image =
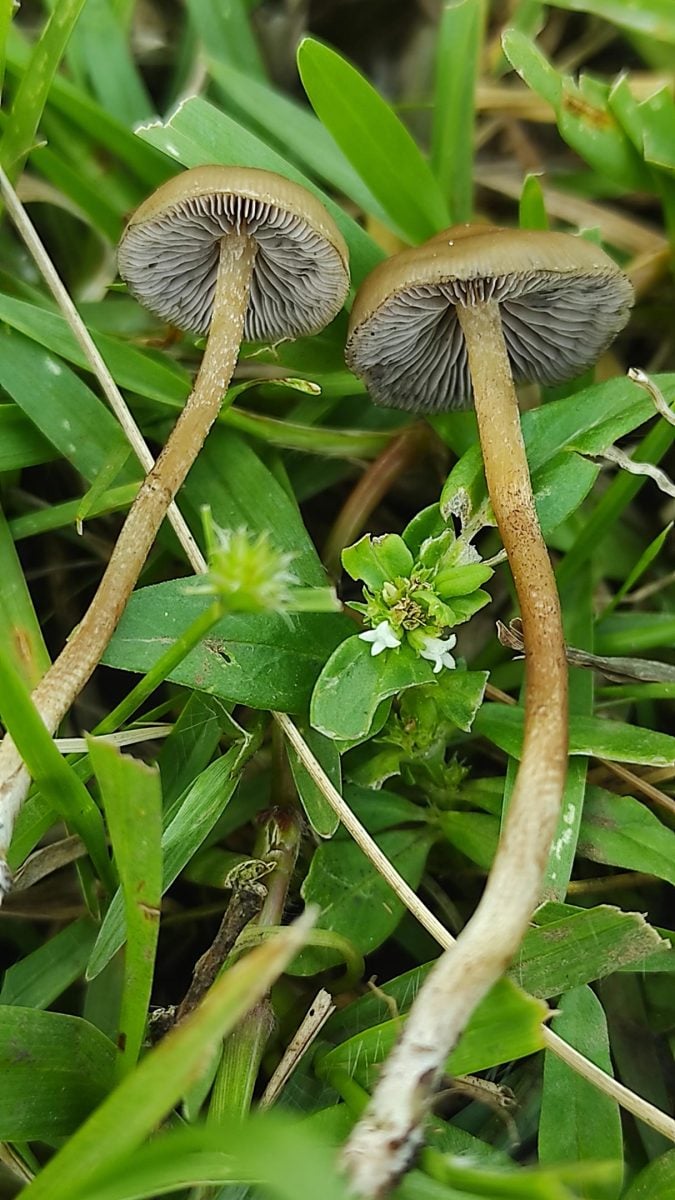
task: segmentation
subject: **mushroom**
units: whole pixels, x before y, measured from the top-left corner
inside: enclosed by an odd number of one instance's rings
[[[159,458],[141,486],[126,519],[99,587],[83,620],[32,696],[50,732],[54,730],[92,673],[114,631],[172,499],[183,482],[217,416],[235,366],[242,337],[252,340],[279,340],[317,332],[339,313],[349,287],[348,251],[340,232],[318,199],[297,184],[267,171],[235,167],[205,166],[186,171],[164,184],[139,207],[125,229],[119,251],[119,271],[136,298],[160,317],[194,333],[209,335],[193,390]],[[6,736],[0,749],[0,900],[10,881],[6,860],[14,820],[30,781],[12,739]]]
[[[405,1168],[419,1140],[425,1106],[470,1015],[515,955],[539,899],[565,782],[567,757],[567,672],[560,608],[553,572],[537,518],[520,424],[513,376],[549,384],[578,375],[593,363],[627,321],[633,297],[631,283],[608,256],[595,245],[568,234],[465,225],[443,231],[417,249],[406,250],[377,267],[360,288],[352,309],[346,355],[349,367],[364,380],[375,403],[425,413],[465,406],[473,395],[489,495],[510,564],[521,609],[526,657],[525,729],[521,761],[495,859],[479,906],[455,944],[440,958],[412,1008],[402,1036],[379,1079],[370,1105],[348,1142],[344,1159],[357,1191],[364,1196],[380,1195]]]

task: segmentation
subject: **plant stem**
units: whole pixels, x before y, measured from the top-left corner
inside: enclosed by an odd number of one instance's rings
[[[127,516],[98,589],[83,620],[33,694],[33,700],[49,732],[53,732],[93,672],[115,630],[169,506],[192,465],[220,409],[238,357],[255,255],[255,243],[246,235],[223,237],[210,333],[195,386],[157,462],[144,481]],[[29,788],[29,777],[14,743],[6,737],[0,749],[0,900],[10,880],[6,859],[15,818]]]
[[[364,1118],[358,1123],[344,1150],[344,1162],[356,1191],[363,1197],[385,1196],[408,1165],[422,1138],[422,1125],[446,1061],[478,1003],[506,970],[522,939],[539,898],[565,781],[567,757],[567,673],[560,608],[551,565],[538,523],[521,432],[517,402],[497,304],[456,308],[467,346],[489,495],[510,563],[521,609],[526,653],[526,703],[524,745],[520,766],[493,866],[477,910],[452,947],[441,956],[418,995],[401,1036],[383,1070]]]

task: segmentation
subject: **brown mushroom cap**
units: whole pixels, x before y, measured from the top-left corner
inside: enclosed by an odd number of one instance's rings
[[[342,236],[319,200],[299,185],[269,171],[214,165],[190,169],[166,182],[135,211],[123,235],[118,254],[120,274],[137,300],[164,320],[193,333],[205,334],[210,326],[221,239],[231,233],[248,233],[258,244],[243,335],[251,341],[296,337],[323,328],[342,308],[348,289],[348,252]]]
[[[352,370],[365,381],[375,403],[427,413],[469,404],[471,384],[465,345],[455,306],[491,301],[499,302],[503,329],[514,378],[550,384],[579,375],[593,364],[627,322],[634,294],[629,280],[601,248],[570,234],[468,225],[447,229],[416,249],[406,250],[376,267],[359,290],[352,310],[345,358]]]

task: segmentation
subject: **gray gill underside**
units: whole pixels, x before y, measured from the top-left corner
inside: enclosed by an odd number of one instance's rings
[[[579,278],[538,275],[534,291],[532,279],[496,278],[417,286],[385,302],[376,313],[355,330],[346,349],[350,367],[366,382],[373,400],[380,405],[427,413],[466,407],[471,404],[471,387],[465,342],[455,311],[456,302],[499,301],[506,345],[515,379],[550,384],[575,377],[594,363],[627,320],[631,293],[617,287],[616,276]]]
[[[218,265],[220,241],[228,233],[248,233],[258,243],[244,332],[247,341],[265,341],[308,334],[323,327],[337,312],[336,295],[344,296],[344,268],[336,249],[297,216],[270,203],[219,193],[187,200],[162,217],[130,226],[119,249],[119,271],[136,297],[166,322],[200,335],[209,332]]]

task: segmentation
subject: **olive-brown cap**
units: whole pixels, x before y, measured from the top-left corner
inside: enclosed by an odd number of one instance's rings
[[[471,385],[466,348],[455,308],[488,301],[499,302],[504,335],[514,377],[548,384],[574,377],[593,364],[627,322],[633,298],[632,284],[607,254],[596,245],[570,234],[466,225],[447,229],[419,247],[402,252],[376,267],[360,288],[352,308],[346,352],[347,364],[366,384],[375,403],[422,412],[462,407],[471,401]]]
[[[119,272],[136,298],[165,321],[195,333],[207,333],[211,319],[221,240],[233,233],[247,233],[258,243],[243,336],[250,341],[271,340],[316,332],[334,318],[343,305],[349,286],[348,251],[340,232],[319,200],[298,184],[273,173],[257,169],[212,165],[190,169],[164,183],[136,210],[125,229],[118,252]]]

